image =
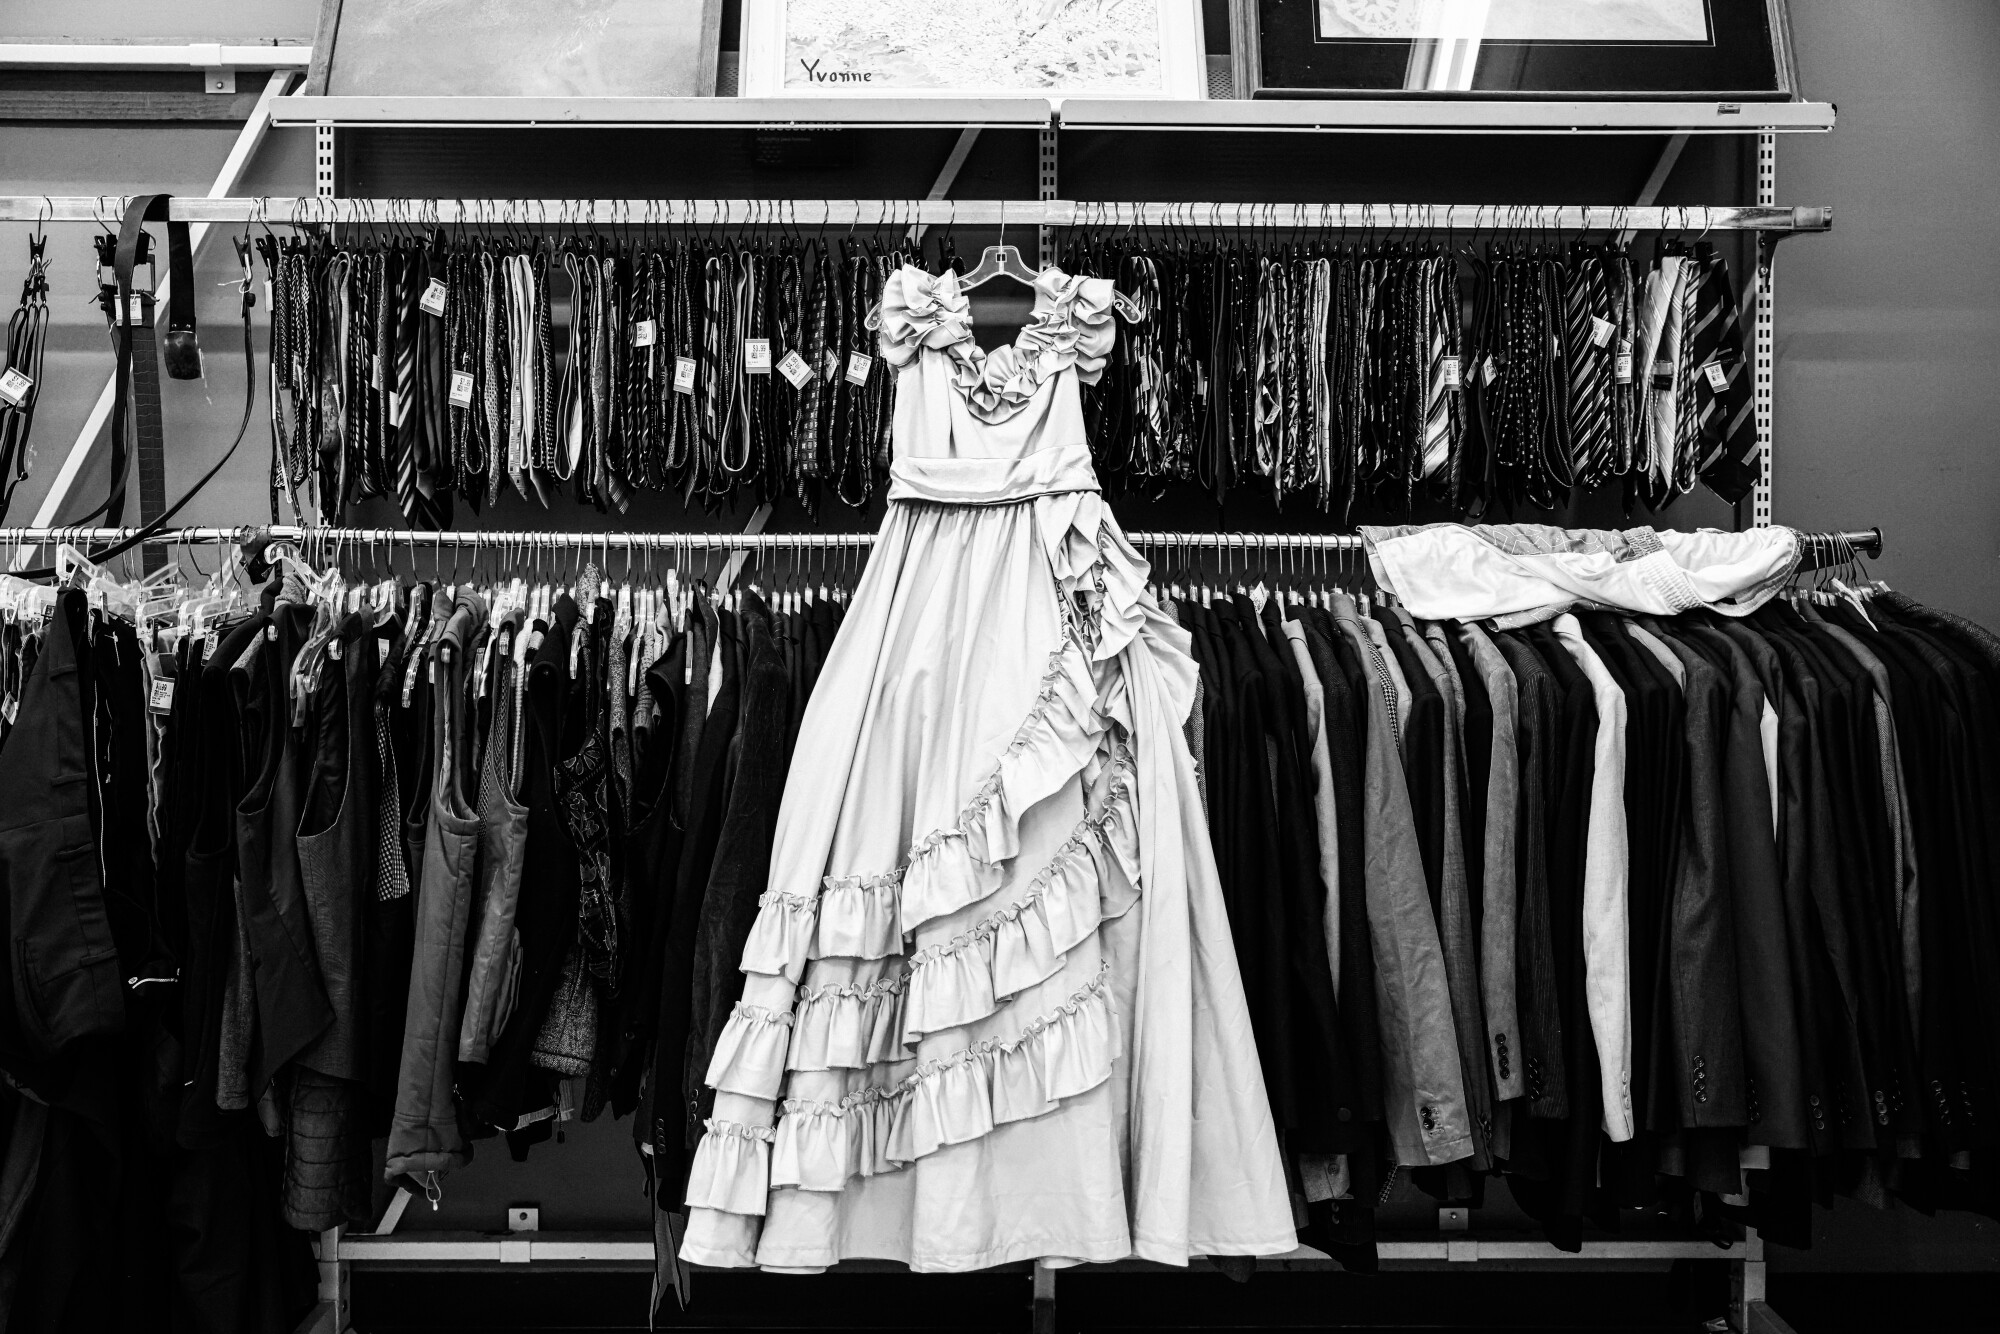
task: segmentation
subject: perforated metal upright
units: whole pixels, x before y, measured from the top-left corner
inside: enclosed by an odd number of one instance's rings
[[[1763,527],[1772,523],[1775,337],[1773,262],[1777,237],[1758,236],[1755,246],[1755,312],[1752,331],[1753,412],[1759,459],[1759,474],[1753,490],[1753,526]],[[1756,135],[1756,203],[1775,203],[1776,134],[1766,132]]]

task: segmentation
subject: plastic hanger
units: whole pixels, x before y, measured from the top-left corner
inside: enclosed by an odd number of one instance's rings
[[[1008,277],[1031,287],[1040,275],[1039,271],[1027,265],[1019,249],[1004,241],[1005,221],[1003,211],[999,242],[984,248],[978,263],[958,279],[958,286],[961,291],[977,287],[996,277]]]

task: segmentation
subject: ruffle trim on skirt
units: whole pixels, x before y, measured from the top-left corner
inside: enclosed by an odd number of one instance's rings
[[[774,1129],[712,1119],[705,1121],[706,1131],[696,1150],[690,1171],[686,1200],[688,1207],[705,1207],[738,1214],[763,1216],[768,1193],[764,1183],[768,1180]]]
[[[920,1062],[909,1076],[893,1084],[857,1090],[836,1101],[783,1100],[775,1131],[712,1121],[695,1153],[687,1205],[761,1216],[768,1189],[786,1187],[837,1191],[851,1178],[895,1171],[946,1146],[978,1139],[1000,1125],[1044,1115],[1065,1099],[1090,1091],[1106,1081],[1120,1052],[1120,1035],[1105,971],[1012,1039],[987,1039],[945,1057]]]
[[[1005,1000],[1057,974],[1066,954],[1091,935],[1106,917],[1121,915],[1137,897],[1136,882],[1126,869],[1136,865],[1137,850],[1128,761],[1121,757],[1098,808],[1088,816],[1035,877],[1025,898],[988,915],[948,941],[929,946],[912,957],[901,1038],[908,1047],[927,1034],[977,1021],[994,1013]]]
[[[902,941],[924,923],[990,897],[1001,886],[1005,863],[1019,852],[1018,823],[1024,813],[1057,791],[1088,765],[1110,723],[1097,711],[1098,685],[1088,654],[1073,634],[1066,632],[1062,646],[1052,654],[1029,715],[952,825],[934,831],[913,843],[902,868],[874,875],[825,877],[817,897],[773,890],[761,896],[759,913],[747,940],[741,966],[744,972],[799,981],[808,960],[816,958],[882,959],[900,954]]]

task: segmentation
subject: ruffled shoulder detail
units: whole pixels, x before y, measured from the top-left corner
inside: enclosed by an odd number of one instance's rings
[[[905,264],[890,274],[883,284],[881,303],[867,316],[868,327],[877,333],[878,352],[885,363],[898,369],[913,362],[921,348],[943,349],[972,340],[969,302],[959,289],[955,272],[935,275]]]
[[[986,351],[972,341],[968,318],[967,337],[944,347],[952,362],[952,379],[974,416],[991,424],[1006,421],[1027,406],[1044,384],[1064,370],[1073,370],[1081,383],[1094,384],[1101,375],[1116,337],[1113,316],[1114,288],[1110,280],[1070,277],[1051,267],[1037,279],[1034,313],[1012,344]]]

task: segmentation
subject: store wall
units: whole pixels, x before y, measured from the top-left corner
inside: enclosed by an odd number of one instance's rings
[[[1834,233],[1788,240],[1779,250],[1776,518],[1802,527],[1884,526],[1889,547],[1879,572],[1914,594],[1999,626],[2000,456],[1990,436],[2000,413],[2000,228],[1994,227],[2000,92],[1988,75],[2000,48],[2000,6],[1985,0],[1801,0],[1793,16],[1806,92],[1840,104],[1841,126],[1833,135],[1780,141],[1779,198],[1836,207]],[[1161,135],[1148,142],[1066,142],[1065,191],[1081,197],[1629,200],[1648,172],[1657,142],[1269,137],[1250,144]],[[922,194],[951,136],[886,151],[862,143],[778,179],[733,161],[734,141],[662,155],[648,138],[563,131],[378,135],[346,164],[358,193],[567,193]],[[413,1208],[404,1226],[496,1227],[508,1202],[539,1202],[545,1228],[634,1227],[646,1217],[627,1123],[575,1127],[516,1166],[495,1141],[482,1145],[476,1165],[448,1181],[442,1209]],[[0,193],[205,192],[236,136],[232,125],[18,122],[0,125]],[[26,522],[104,382],[110,360],[84,225],[52,228],[54,313],[34,475],[20,486],[9,522]],[[0,0],[0,40],[296,40],[310,33],[315,0],[191,0],[172,6],[77,0],[58,6]],[[171,490],[176,493],[226,447],[241,411],[242,377],[229,248],[214,236],[198,274],[207,381],[166,384]],[[1775,1259],[1792,1270],[2000,1268],[1994,1224],[1843,1207],[1820,1215],[1816,1249]],[[189,523],[255,523],[265,518],[268,448],[262,404],[237,464],[185,512]],[[1746,159],[1728,142],[1696,142],[1667,190],[1666,201],[1719,202],[1747,198]],[[1026,136],[987,135],[960,180],[961,197],[1021,196],[1031,190],[1032,145]],[[304,195],[312,191],[311,132],[273,132],[238,193]],[[0,294],[11,297],[28,227],[0,224]],[[650,505],[621,524],[713,527],[733,520]],[[602,526],[608,521],[580,508],[547,516],[510,510],[505,526]],[[1272,516],[1243,501],[1222,517],[1233,526],[1317,526],[1313,515]],[[1131,519],[1213,526],[1218,517],[1188,504],[1134,512]],[[1731,523],[1727,507],[1695,497],[1670,514],[1677,523]],[[99,500],[106,485],[101,447],[72,496]],[[1620,523],[1616,507],[1601,500],[1573,508],[1576,522]]]
[[[1781,200],[1835,205],[1833,233],[1787,241],[1778,249],[1779,342],[1776,518],[1800,526],[1883,525],[1888,542],[1882,578],[1994,626],[2000,620],[2000,414],[2000,170],[2000,86],[1991,75],[2000,53],[2000,7],[1987,0],[1911,0],[1891,5],[1862,0],[1795,0],[1791,10],[1807,93],[1839,104],[1840,126],[1831,136],[1784,140],[1779,153],[1778,192]]]

